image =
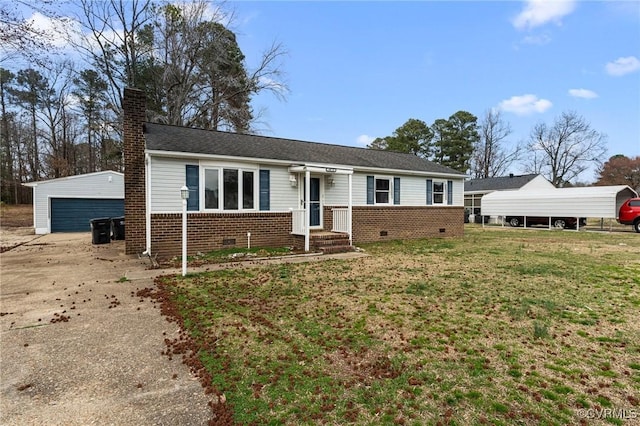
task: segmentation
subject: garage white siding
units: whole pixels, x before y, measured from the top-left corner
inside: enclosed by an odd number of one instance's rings
[[[113,199],[124,199],[124,174],[112,171],[99,172],[25,184],[33,188],[34,229],[36,234],[46,234],[51,232],[50,213],[50,198],[57,198]]]

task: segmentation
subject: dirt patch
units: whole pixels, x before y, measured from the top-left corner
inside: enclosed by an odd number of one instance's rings
[[[15,227],[33,227],[33,207],[31,204],[17,205],[6,205],[4,204],[0,206],[0,227],[4,228]]]
[[[35,235],[33,228],[25,227],[0,227],[0,253],[8,251],[25,243],[30,242],[39,237],[39,235]]]
[[[10,205],[0,204],[0,253],[5,252],[32,240],[38,237],[34,234],[33,223],[33,214],[32,205]]]

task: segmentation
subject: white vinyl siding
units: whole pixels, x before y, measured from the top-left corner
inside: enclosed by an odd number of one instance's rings
[[[298,195],[298,187],[292,187],[289,178],[290,174],[287,167],[262,166],[261,168],[270,170],[270,211],[279,212],[288,211],[292,208],[295,209],[299,208]],[[298,180],[299,186],[301,184]]]
[[[342,174],[331,175],[334,183],[331,185],[325,183],[324,188],[324,204],[328,206],[346,206],[348,203],[348,175]]]
[[[34,183],[33,198],[34,220],[34,226],[36,234],[44,234],[50,232],[49,213],[49,202],[50,198],[94,198],[117,199],[124,199],[124,178],[122,174],[116,172],[107,171],[81,175],[73,176]]]
[[[352,180],[352,186],[353,206],[362,206],[367,205],[367,175],[372,175],[365,173],[354,173]]]
[[[150,167],[151,183],[150,195],[151,201],[151,213],[166,212],[178,212],[182,211],[182,200],[180,196],[180,189],[186,182],[186,164],[198,165],[198,160],[190,161],[179,159],[171,159],[159,157],[151,157],[151,169]]]
[[[183,160],[151,157],[151,213],[166,212],[180,212],[182,208],[179,189],[185,184],[185,170],[187,164],[200,165],[200,174],[204,168],[227,168],[223,162],[204,162],[200,163],[196,160]],[[374,175],[378,178],[389,178],[391,186],[390,191],[391,203],[386,205],[392,205],[393,189],[393,177],[400,178],[400,198],[402,206],[426,206],[426,180],[430,178],[439,181],[453,180],[453,206],[463,206],[463,178],[456,179],[424,176],[408,176],[397,174],[354,172],[352,179],[353,206],[366,206],[367,176]],[[299,208],[299,188],[291,186],[289,170],[287,166],[264,165],[247,163],[246,168],[236,163],[235,168],[250,170],[270,169],[270,211],[281,212]],[[332,206],[346,206],[348,202],[348,176],[343,174],[333,174],[334,185],[329,185],[326,181],[326,175],[320,175],[322,182],[323,205]],[[302,185],[304,174],[295,174],[298,185]],[[258,208],[257,191],[254,195],[255,208]],[[204,199],[201,199],[201,210],[202,212]],[[201,190],[203,184],[201,179]]]
[[[200,163],[196,160],[171,159],[152,156],[151,161],[151,213],[168,212],[180,212],[182,208],[180,193],[181,186],[185,184],[186,164],[199,165],[201,177],[204,169],[211,168],[227,168],[224,163],[214,163],[204,162]],[[290,185],[288,168],[269,165],[259,165],[247,163],[246,167],[236,164],[228,168],[239,168],[243,170],[254,171],[256,180],[258,175],[258,169],[270,169],[270,211],[287,211],[291,208],[298,208],[298,189]],[[254,193],[254,208],[258,209],[258,194],[257,189]],[[200,198],[200,211],[204,211],[204,198]],[[201,178],[199,187],[203,188],[204,183]]]
[[[452,180],[453,184],[453,201],[452,206],[464,206],[464,179],[447,179]]]
[[[408,206],[424,206],[426,203],[425,193],[426,193],[426,177],[406,176],[399,176],[401,179],[401,193],[400,195],[401,205]]]
[[[353,205],[359,206],[363,206],[367,205],[366,192],[366,175],[373,176],[377,178],[389,178],[392,186],[394,177],[400,177],[400,206],[426,206],[426,180],[430,178],[434,181],[441,181],[445,183],[445,190],[444,194],[445,202],[438,206],[447,206],[446,198],[447,194],[446,185],[447,181],[451,180],[453,184],[453,206],[462,206],[464,196],[463,192],[464,182],[462,177],[457,179],[422,176],[405,176],[400,174],[390,175],[379,175],[371,173],[355,173],[353,177]],[[343,205],[346,205],[346,190],[345,197]],[[393,187],[391,189],[391,197],[393,194]],[[333,201],[328,204],[334,204]],[[334,188],[338,185],[336,180],[336,185]]]

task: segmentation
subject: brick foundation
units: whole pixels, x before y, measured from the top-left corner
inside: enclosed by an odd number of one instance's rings
[[[365,206],[354,206],[352,219],[353,235],[354,244],[391,240],[412,239],[431,237],[455,237],[464,235],[464,207],[405,207],[401,206],[387,207]]]
[[[291,235],[291,213],[256,212],[232,214],[198,213],[188,214],[188,255],[231,247],[247,247],[247,232],[251,232],[251,247],[293,247],[301,250],[304,246],[304,236]],[[463,235],[463,207],[374,207],[353,207],[353,238],[354,244],[403,239],[413,239],[431,237],[451,237]],[[151,214],[152,238],[152,252],[162,259],[181,255],[182,239],[182,214]],[[324,230],[331,230],[332,213],[330,207],[325,207]]]
[[[208,213],[188,214],[187,229],[187,250],[189,255],[232,247],[247,247],[247,232],[251,232],[251,247],[293,247],[300,248],[298,239],[290,234],[292,224],[291,213],[280,213],[258,212],[254,213],[222,214]],[[182,214],[152,214],[151,218],[152,238],[152,253],[157,254],[159,258],[165,259],[180,255],[182,248]],[[302,249],[304,244],[304,239],[302,239]]]

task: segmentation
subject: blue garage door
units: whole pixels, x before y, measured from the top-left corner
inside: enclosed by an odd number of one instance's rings
[[[67,198],[51,198],[51,232],[81,232],[90,231],[90,220],[95,218],[116,217],[120,217],[124,216],[124,199],[89,199]]]

